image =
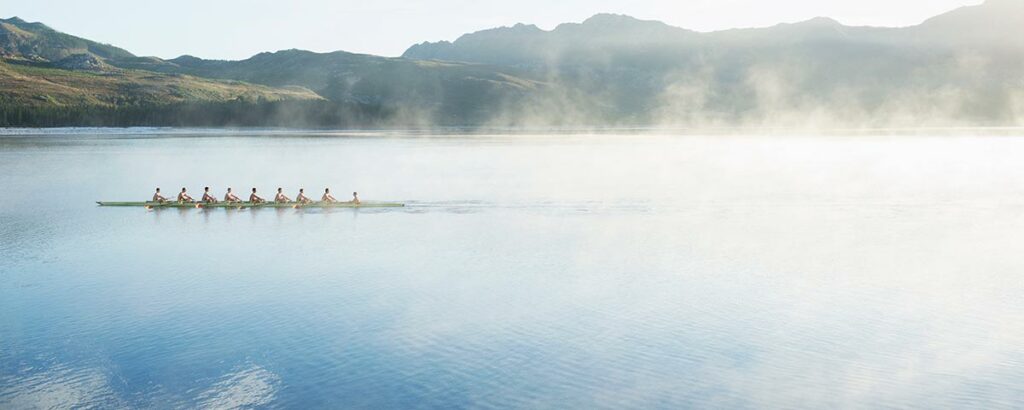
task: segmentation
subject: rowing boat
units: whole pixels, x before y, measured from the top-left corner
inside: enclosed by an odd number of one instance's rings
[[[274,202],[253,203],[251,202],[236,202],[230,203],[226,202],[210,203],[195,202],[193,203],[184,202],[169,201],[163,202],[96,202],[99,206],[118,207],[176,208],[381,208],[404,207],[404,203],[384,202],[362,202],[357,204],[349,202],[313,202],[309,203],[289,202],[282,203]]]

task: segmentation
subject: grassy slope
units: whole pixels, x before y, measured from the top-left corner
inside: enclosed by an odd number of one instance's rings
[[[187,103],[213,103],[234,101],[265,102],[289,100],[322,100],[320,96],[307,89],[299,87],[274,88],[270,86],[248,84],[243,82],[207,79],[188,75],[160,73],[138,69],[114,69],[105,63],[110,59],[140,59],[125,50],[56,31],[40,23],[29,23],[17,18],[0,19],[0,104],[4,107],[39,108],[68,107],[114,107],[148,105],[167,105]],[[67,56],[91,56],[99,60],[101,71],[69,70],[62,62]]]
[[[15,17],[8,19],[0,19],[0,51],[9,55],[16,55],[35,56],[50,61],[56,61],[74,54],[88,53],[103,58],[129,58],[134,56],[129,52],[113,46],[95,42],[56,31],[40,23],[29,23]]]
[[[182,73],[209,78],[229,79],[274,86],[303,86],[334,102],[379,105],[393,109],[406,122],[426,122],[446,124],[466,124],[487,121],[510,107],[522,105],[525,98],[550,90],[551,85],[542,80],[521,75],[516,69],[472,64],[388,58],[342,52],[320,53],[297,50],[288,50],[272,53],[262,53],[249,59],[236,61],[201,60],[190,56],[167,61],[141,58],[110,60],[115,66],[173,73]]]
[[[184,75],[163,74],[136,70],[120,70],[110,73],[65,70],[38,66],[0,62],[0,100],[5,105],[16,105],[26,107],[65,106],[102,106],[111,107],[127,105],[168,104],[191,102],[215,102],[241,100],[248,101],[314,100],[322,98],[307,89],[296,87],[276,88],[233,81],[210,80]]]
[[[168,60],[135,56],[124,50],[55,31],[45,25],[13,18],[0,21],[0,55],[12,61],[20,59],[23,64],[0,67],[0,104],[9,107],[54,107],[146,105],[190,102],[231,101],[239,98],[250,101],[325,98],[336,104],[384,108],[393,119],[405,123],[471,124],[485,122],[511,107],[524,106],[526,99],[551,88],[545,81],[520,74],[517,70],[472,64],[406,60],[340,52],[322,53],[294,50],[260,54],[244,61],[203,60],[191,57]],[[96,56],[105,73],[56,69],[80,66],[65,64],[69,56]]]

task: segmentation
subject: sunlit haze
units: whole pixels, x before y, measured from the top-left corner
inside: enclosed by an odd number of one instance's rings
[[[385,408],[722,408],[809,409],[829,408],[1024,409],[1024,5],[1020,0],[0,0],[0,376],[0,409],[71,408]]]
[[[820,1],[812,0],[691,0],[687,1],[657,0],[638,1],[584,0],[543,1],[539,0],[499,1],[444,0],[427,2],[407,0],[350,1],[306,0],[285,2],[268,0],[182,1],[157,3],[122,0],[81,1],[75,0],[44,0],[40,1],[4,1],[2,17],[18,16],[26,20],[43,22],[58,30],[122,47],[136,54],[170,58],[185,54],[218,59],[242,59],[259,52],[296,48],[323,52],[340,50],[397,57],[410,45],[424,41],[453,40],[462,34],[488,28],[522,23],[535,24],[544,29],[551,29],[563,22],[578,22],[598,13],[619,13],[701,31],[710,31],[730,28],[768,26],[783,22],[795,22],[819,16],[831,17],[847,25],[903,26],[917,24],[930,17],[961,6],[979,4],[980,0],[913,0],[909,1],[861,0]]]

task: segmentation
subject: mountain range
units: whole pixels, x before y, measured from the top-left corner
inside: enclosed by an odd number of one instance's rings
[[[266,125],[321,126],[716,126],[854,127],[982,125],[1020,125],[1024,120],[1024,0],[989,0],[981,5],[964,7],[904,28],[852,27],[824,18],[764,28],[738,29],[703,33],[621,15],[599,14],[583,22],[562,24],[550,31],[523,24],[468,33],[454,41],[414,44],[399,59],[343,52],[323,53],[295,50],[262,53],[241,61],[207,60],[190,56],[167,59],[136,56],[126,50],[61,33],[44,25],[12,18],[0,21],[0,125],[94,125]]]

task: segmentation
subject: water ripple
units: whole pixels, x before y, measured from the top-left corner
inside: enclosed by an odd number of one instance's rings
[[[240,409],[262,407],[268,406],[274,402],[281,380],[277,375],[259,366],[250,366],[226,375],[219,381],[208,389],[199,394],[196,400],[199,408],[208,409]]]

